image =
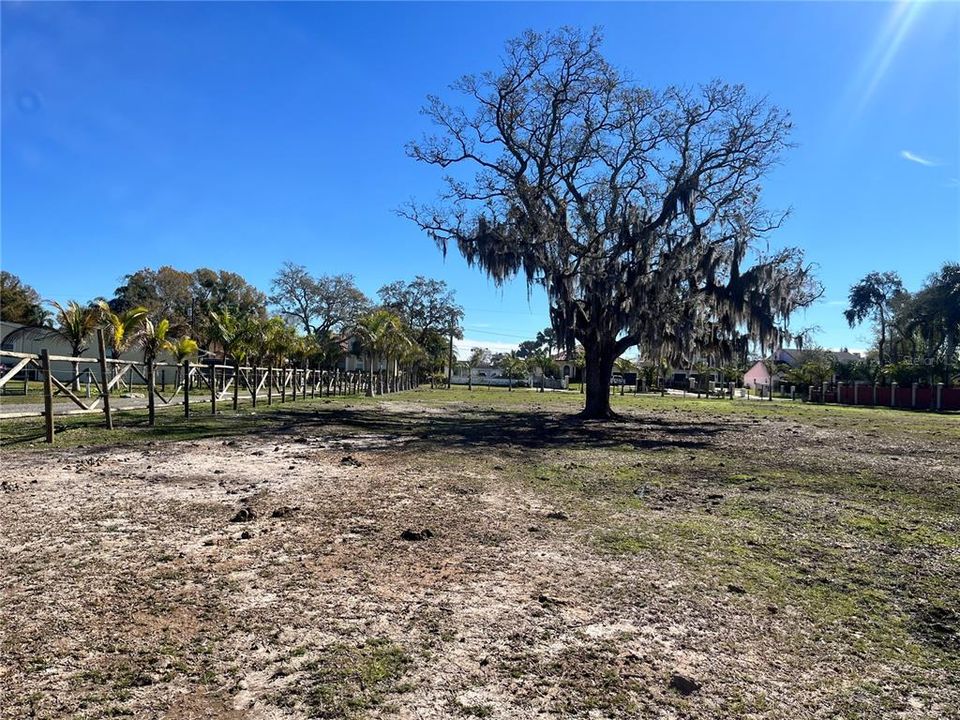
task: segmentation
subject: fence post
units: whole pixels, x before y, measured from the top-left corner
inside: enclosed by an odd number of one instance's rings
[[[239,360],[234,357],[233,372],[233,381],[234,385],[233,394],[233,409],[235,412],[238,410],[239,400],[240,370]]]
[[[216,407],[217,403],[217,397],[218,393],[216,377],[216,369],[214,364],[210,364],[210,378],[211,400],[211,414],[216,415],[217,411]]]
[[[795,385],[791,385],[790,393],[791,399],[791,401],[795,401],[796,397],[796,387]]]
[[[837,404],[842,404],[842,392],[843,382],[838,381],[836,385]]]
[[[251,396],[252,407],[257,408],[257,397],[259,386],[259,380],[258,375],[259,373],[258,368],[255,364],[252,369],[253,382],[252,397]]]
[[[100,371],[101,377],[101,394],[105,419],[105,424],[107,429],[113,429],[113,422],[110,405],[110,393],[108,379],[104,333],[102,328],[98,328],[97,333],[97,339]]]
[[[53,398],[51,374],[51,370],[48,350],[45,348],[40,351],[41,368],[43,376],[44,416],[45,420],[46,440],[47,443],[53,443],[54,439],[53,404]]]
[[[912,408],[916,409],[916,400],[918,384],[917,382],[912,382],[912,393],[911,404]]]
[[[189,359],[185,359],[183,364],[184,382],[184,398],[183,402],[184,408],[184,417],[189,419],[190,415],[190,363]]]
[[[873,387],[872,405],[875,406],[877,405],[878,395],[878,384],[874,382]]]
[[[161,390],[162,392],[166,392],[165,374],[165,368],[161,368]]]
[[[273,395],[274,373],[274,369],[271,363],[267,369],[268,376],[267,385],[267,398],[268,406],[272,404]]]
[[[896,407],[896,396],[898,385],[895,381],[891,383],[891,407]]]
[[[855,380],[853,384],[853,404],[855,407],[858,403],[859,389],[860,380]]]
[[[154,360],[150,359],[145,365],[145,369],[147,374],[147,388],[148,410],[148,426],[153,427],[155,424],[155,384],[156,384]]]
[[[944,383],[940,382],[941,383],[937,383],[936,390],[936,407],[937,411],[942,410],[942,394],[944,386]]]

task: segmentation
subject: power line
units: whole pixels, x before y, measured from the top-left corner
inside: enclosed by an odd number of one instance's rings
[[[517,315],[521,315],[533,317],[539,316],[542,314],[531,311],[525,312],[517,311],[482,308],[475,308],[465,307],[464,310],[468,312],[476,312],[506,314]]]
[[[479,328],[463,327],[463,331],[470,331],[471,333],[475,333],[505,337],[522,340],[530,339],[526,336],[520,336],[481,329]]]

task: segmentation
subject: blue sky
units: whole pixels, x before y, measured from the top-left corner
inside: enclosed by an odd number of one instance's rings
[[[773,245],[800,245],[820,268],[826,298],[794,324],[822,326],[822,345],[864,347],[868,332],[847,329],[841,314],[849,285],[871,270],[897,270],[912,289],[943,262],[960,258],[960,3],[799,3],[483,4],[129,3],[2,3],[2,268],[18,274],[46,298],[83,300],[112,293],[123,275],[145,266],[210,267],[233,270],[264,290],[284,259],[304,264],[317,273],[352,272],[369,295],[391,280],[423,274],[448,280],[466,309],[466,343],[494,347],[529,337],[548,323],[545,297],[517,282],[500,290],[452,253],[445,262],[430,240],[393,212],[407,198],[431,199],[439,186],[439,174],[406,158],[403,145],[426,129],[419,110],[427,93],[443,92],[458,75],[494,67],[504,40],[526,28],[545,29],[564,24],[604,27],[607,57],[650,87],[703,82],[716,77],[740,83],[793,112],[797,144],[766,182],[767,204],[793,211]]]

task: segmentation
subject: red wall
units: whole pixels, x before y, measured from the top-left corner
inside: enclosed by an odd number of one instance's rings
[[[934,408],[936,401],[936,388],[928,386],[918,386],[916,393],[916,404],[913,403],[913,392],[912,387],[898,387],[896,394],[896,407],[904,408],[929,409]],[[960,410],[960,387],[945,387],[942,389],[941,404],[943,410]],[[839,402],[843,404],[854,404],[854,387],[850,384],[844,384],[840,391],[838,400],[836,390],[828,390],[826,394],[826,402]],[[873,405],[874,387],[868,384],[861,384],[857,392],[857,405]],[[878,386],[876,395],[878,406],[890,407],[892,387],[888,386]]]

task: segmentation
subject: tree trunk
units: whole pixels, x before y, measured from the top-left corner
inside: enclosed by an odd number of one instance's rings
[[[150,360],[146,363],[147,379],[148,409],[148,426],[155,426],[155,389],[154,366],[154,361]]]
[[[882,368],[885,364],[885,354],[884,350],[886,337],[886,324],[882,309],[881,307],[880,316],[880,329],[878,345],[878,349],[879,363]]]
[[[610,380],[615,358],[613,351],[599,344],[590,344],[584,343],[586,365],[584,370],[585,400],[585,407],[580,416],[587,419],[606,419],[614,416],[610,408]]]
[[[946,334],[946,343],[944,359],[944,370],[943,381],[946,387],[951,387],[951,362],[955,351],[957,338],[954,330],[949,329]],[[933,369],[931,365],[931,371]]]

